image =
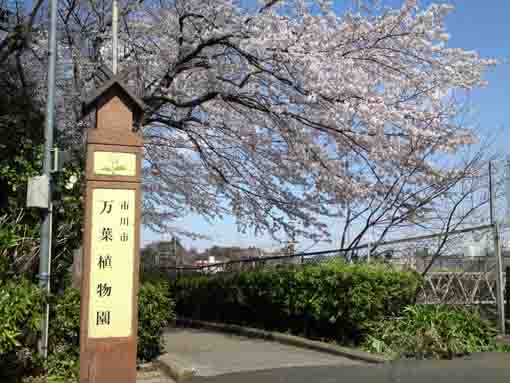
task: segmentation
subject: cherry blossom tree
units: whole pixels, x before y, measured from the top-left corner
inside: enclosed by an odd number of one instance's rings
[[[384,205],[407,221],[411,216],[401,213],[402,201],[420,208],[420,198],[406,198],[431,185],[445,185],[463,170],[442,167],[442,160],[478,140],[475,133],[457,119],[463,111],[463,97],[470,90],[484,86],[483,74],[494,62],[473,52],[449,46],[444,18],[454,9],[449,5],[432,5],[422,9],[416,0],[404,0],[400,8],[390,9],[371,1],[337,10],[332,1],[272,0],[257,3],[232,0],[164,0],[157,2],[126,0],[121,8],[121,68],[129,69],[129,80],[148,106],[142,128],[146,142],[144,168],[144,223],[156,231],[177,231],[172,222],[177,218],[192,212],[211,219],[233,214],[240,229],[267,232],[275,236],[293,235],[316,240],[328,237],[332,232],[325,222],[332,217],[350,220],[338,206],[357,206],[361,211],[374,201],[399,201],[398,205]],[[80,120],[80,96],[91,87],[99,65],[109,66],[111,55],[111,1],[65,1],[60,4],[61,60],[68,66],[60,74],[62,128],[78,140],[89,122]]]
[[[187,0],[157,14],[142,35],[133,39],[143,41],[147,63],[157,64],[147,82],[145,99],[154,111],[147,119],[147,161],[158,170],[157,176],[148,176],[148,181],[163,185],[158,191],[147,195],[147,207],[154,211],[160,206],[175,206],[171,213],[190,207],[195,211],[213,217],[217,214],[233,212],[241,226],[274,232],[284,229],[315,238],[328,232],[328,228],[321,224],[320,217],[338,215],[337,204],[347,202],[364,204],[378,195],[394,196],[398,193],[392,181],[395,175],[408,171],[407,183],[418,189],[452,176],[433,161],[445,153],[454,153],[459,147],[476,142],[472,132],[454,122],[461,109],[461,92],[483,85],[482,74],[491,61],[481,59],[474,53],[448,47],[443,17],[452,9],[448,6],[432,6],[422,12],[413,1],[406,1],[401,9],[384,11],[374,16],[348,13],[337,17],[324,1],[320,12],[297,2],[274,2],[257,13],[244,13],[229,2],[210,2],[210,8]],[[351,174],[345,174],[344,161],[351,162]],[[153,41],[153,54],[146,35]]]
[[[474,153],[458,152],[453,164],[448,161],[441,162],[444,168],[450,170],[444,172],[432,182],[417,184],[413,181],[414,174],[420,169],[412,168],[397,169],[388,182],[390,186],[385,193],[374,194],[370,198],[357,203],[347,204],[342,227],[340,248],[348,250],[368,241],[372,243],[372,249],[389,237],[397,238],[414,233],[411,235],[443,233],[445,239],[449,231],[462,229],[488,223],[489,188],[488,167],[489,161],[500,157],[498,153],[492,151],[490,141],[479,145]],[[502,200],[501,185],[498,185],[497,199]]]

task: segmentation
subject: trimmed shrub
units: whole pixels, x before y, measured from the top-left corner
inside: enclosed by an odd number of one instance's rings
[[[372,333],[366,338],[365,347],[369,351],[388,354],[394,357],[420,359],[430,358],[435,359],[448,359],[476,352],[481,352],[498,349],[494,344],[495,331],[490,326],[488,322],[480,318],[479,314],[468,309],[451,307],[440,305],[413,305],[405,308],[402,317],[389,319],[382,322],[375,326]]]
[[[189,318],[240,324],[305,335],[314,338],[323,338],[334,339],[344,344],[359,344],[374,326],[384,318],[398,313],[407,305],[412,303],[422,278],[416,273],[409,271],[394,271],[383,265],[350,264],[337,260],[318,265],[312,265],[297,269],[291,267],[258,269],[233,273],[225,273],[208,276],[191,276],[179,278],[173,287],[177,303],[176,310],[179,315]]]
[[[163,340],[162,336],[165,329],[171,321],[175,320],[174,302],[170,295],[168,282],[146,282],[141,285],[139,293],[138,337],[138,359],[142,361],[150,361],[163,352]]]

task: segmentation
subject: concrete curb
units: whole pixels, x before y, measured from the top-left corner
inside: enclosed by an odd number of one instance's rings
[[[182,366],[178,362],[174,361],[166,360],[163,355],[158,358],[154,362],[164,374],[171,378],[177,383],[188,383],[192,381],[192,378],[195,372],[194,369]]]
[[[368,363],[379,364],[391,361],[391,359],[384,356],[361,351],[349,348],[323,342],[308,339],[292,335],[246,327],[235,325],[210,322],[181,318],[176,321],[177,326],[196,328],[204,328],[216,331],[231,333],[248,337],[270,340],[285,344],[331,354],[348,358],[354,360],[360,360]]]
[[[510,345],[510,335],[500,335],[496,336],[496,344],[503,345]]]

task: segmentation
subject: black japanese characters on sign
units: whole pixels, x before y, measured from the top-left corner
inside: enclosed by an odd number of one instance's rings
[[[113,232],[112,228],[104,227],[102,230],[101,237],[101,241],[107,241],[105,242],[113,241]]]
[[[97,295],[100,297],[107,297],[111,296],[112,288],[112,286],[107,284],[108,283],[101,283],[97,285]]]
[[[104,325],[108,325],[108,327],[111,323],[111,313],[108,309],[108,311],[97,311],[96,316],[96,324],[97,326]]]
[[[100,213],[101,214],[109,214],[112,212],[113,202],[115,201],[111,200],[100,201],[103,203],[103,207]]]
[[[127,194],[133,197],[134,191],[116,190],[96,189],[98,198],[94,202],[95,209],[93,218],[96,225],[94,242],[91,247],[95,250],[91,277],[90,292],[92,309],[90,313],[90,323],[94,324],[89,331],[97,337],[110,337],[120,333],[129,334],[130,323],[121,320],[126,314],[123,307],[119,305],[119,301],[124,299],[124,278],[123,270],[126,270],[126,264],[122,260],[126,250],[134,245],[133,223],[134,224],[133,200],[125,197]],[[120,263],[116,257],[122,258]]]
[[[99,255],[97,265],[99,268],[100,269],[112,268],[112,256],[110,255]]]

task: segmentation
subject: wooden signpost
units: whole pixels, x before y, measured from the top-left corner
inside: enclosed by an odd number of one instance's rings
[[[134,129],[143,112],[143,103],[128,90],[119,76],[115,76],[94,92],[84,104],[84,114],[96,113],[96,126],[88,131],[87,142],[86,189],[83,265],[80,335],[80,383],[136,383],[137,329],[137,302],[139,263],[141,191],[140,184],[141,155],[143,140]]]

